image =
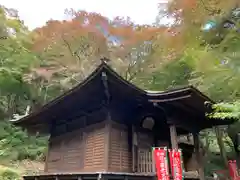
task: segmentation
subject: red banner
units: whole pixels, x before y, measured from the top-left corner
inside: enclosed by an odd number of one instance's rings
[[[174,180],[183,180],[183,171],[181,157],[181,151],[177,150],[176,152],[176,150],[172,150],[171,152],[170,150],[169,156],[171,165],[171,169],[172,175]]]
[[[156,167],[158,180],[169,180],[168,164],[167,161],[167,149],[155,148],[153,152],[154,152],[154,155]]]

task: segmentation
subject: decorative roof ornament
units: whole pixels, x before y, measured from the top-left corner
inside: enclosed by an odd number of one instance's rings
[[[106,63],[110,62],[110,59],[109,59],[105,57],[104,57],[99,60],[101,60],[101,64],[102,63],[108,64]]]

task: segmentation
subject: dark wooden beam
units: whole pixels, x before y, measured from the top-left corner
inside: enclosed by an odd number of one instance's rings
[[[182,118],[181,117],[182,116],[178,117],[179,118],[180,118],[180,120],[176,120],[176,118],[171,118],[170,120],[170,117],[167,121],[167,124],[171,124],[169,125],[173,124],[176,128],[180,128],[185,130],[189,132],[190,133],[194,131],[195,129],[193,126],[193,125],[182,122],[181,121]]]
[[[109,105],[110,101],[110,94],[108,84],[108,78],[106,73],[104,72],[102,72],[101,76],[102,74],[102,80],[104,87],[104,91],[107,101],[107,105]]]
[[[177,101],[170,103],[174,106],[179,108],[188,113],[192,114],[194,116],[203,116],[204,114],[205,113],[200,113],[200,111],[191,106],[190,106],[187,104],[183,102]],[[169,102],[168,104],[170,104]]]
[[[163,103],[162,105],[157,103],[154,103],[154,106],[158,108],[164,112],[166,117],[167,121],[168,124],[172,124],[176,127],[184,129],[190,132],[190,133],[194,131],[198,131],[198,124],[196,127],[196,122],[191,121],[187,122],[186,123],[185,119],[197,119],[194,117],[190,115],[192,114],[188,113],[184,113],[178,108],[177,107],[167,103]]]
[[[180,107],[185,110],[193,114],[195,115],[193,116],[199,116],[204,117],[205,115],[205,111],[201,111],[201,110],[194,108],[196,107],[190,106],[190,105],[183,102],[175,101],[177,102],[174,102],[175,105]]]
[[[178,149],[177,134],[175,125],[170,125],[170,131],[171,145],[172,149]]]
[[[162,110],[164,106],[169,108],[172,109],[173,112],[176,112],[174,113],[175,115],[177,111],[178,113],[177,117],[179,117],[181,113],[182,115],[180,116],[187,116],[180,119],[183,119],[185,122],[185,119],[190,119],[194,120],[194,123],[191,124],[194,125],[200,128],[205,126],[200,126],[203,121],[201,121],[205,119],[205,113],[200,111],[193,107],[181,101],[175,101],[173,102],[164,102],[160,103],[158,102],[154,102],[154,106],[159,107],[161,107]],[[169,115],[173,114],[172,112],[168,112]],[[178,126],[179,127],[183,122],[182,120],[180,125],[179,123]],[[189,126],[189,123],[187,122],[184,123]],[[189,120],[190,124],[192,123]]]
[[[58,120],[57,118],[56,121],[57,123],[54,125],[59,125],[67,123],[65,122],[70,122],[76,120],[76,119],[81,117],[88,116],[90,114],[95,113],[93,112],[98,112],[102,110],[103,105],[102,104],[98,106],[93,108],[94,109],[91,109],[83,111],[75,111],[77,112],[70,114],[72,115],[67,118],[61,120],[61,119]]]
[[[106,108],[107,114],[105,128],[105,143],[104,154],[105,158],[104,163],[105,171],[108,171],[109,167],[109,157],[110,141],[110,137],[112,125],[111,120],[112,122],[112,117],[110,109],[110,93],[108,83],[108,78],[106,72],[102,72],[101,74],[102,78],[102,82],[104,87],[104,92],[106,99]]]

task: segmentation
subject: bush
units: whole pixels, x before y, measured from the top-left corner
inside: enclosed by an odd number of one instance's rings
[[[20,172],[17,171],[13,169],[1,166],[0,167],[0,180],[21,180],[21,177]]]
[[[34,160],[43,160],[45,156],[45,154],[47,147],[47,139],[46,137],[34,136],[28,136],[27,132],[23,131],[21,128],[13,126],[10,122],[9,122],[4,121],[0,122],[0,160],[9,160],[14,161],[27,159]]]

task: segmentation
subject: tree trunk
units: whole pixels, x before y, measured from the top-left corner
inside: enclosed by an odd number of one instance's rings
[[[218,144],[219,145],[221,157],[223,161],[226,168],[228,167],[228,161],[225,148],[223,140],[223,131],[217,127],[216,126],[215,131],[216,135]]]
[[[235,124],[229,126],[227,130],[228,135],[231,139],[234,146],[234,148],[236,155],[236,160],[238,168],[240,167],[240,152],[238,146],[239,146],[238,137],[237,137],[239,132],[240,126],[240,122],[238,122],[234,123]]]

